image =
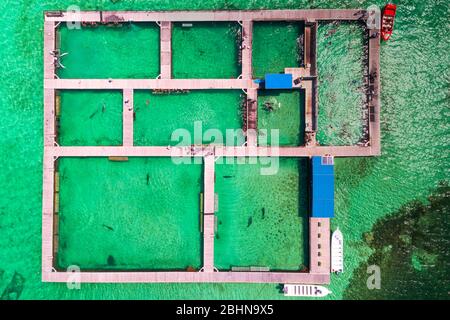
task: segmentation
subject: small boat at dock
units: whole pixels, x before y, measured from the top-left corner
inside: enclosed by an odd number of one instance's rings
[[[383,9],[381,25],[381,36],[384,41],[390,40],[389,39],[392,34],[396,12],[396,5],[391,3],[388,3]]]
[[[341,231],[340,231],[338,227],[333,233],[332,235],[331,242],[331,272],[337,273],[342,273],[344,269],[343,256],[343,249],[344,245],[343,240],[343,235]]]
[[[283,289],[284,296],[310,297],[324,297],[331,293],[332,292],[325,287],[317,285],[313,285],[291,284],[284,284]]]

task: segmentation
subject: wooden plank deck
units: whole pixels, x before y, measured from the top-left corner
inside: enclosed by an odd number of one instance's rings
[[[216,272],[214,265],[215,196],[214,191],[214,159],[218,157],[305,157],[329,155],[346,157],[378,155],[380,151],[380,114],[379,95],[380,89],[379,36],[369,39],[369,74],[376,75],[371,82],[373,92],[370,103],[369,146],[318,146],[314,144],[297,147],[257,147],[257,108],[252,108],[247,116],[252,125],[247,127],[247,146],[207,146],[185,147],[153,146],[143,147],[133,146],[133,90],[145,89],[186,90],[219,89],[242,89],[247,93],[247,97],[256,101],[259,85],[252,80],[252,30],[254,21],[305,21],[305,68],[288,68],[296,76],[303,78],[300,84],[293,86],[305,89],[307,99],[305,108],[306,130],[314,132],[317,128],[317,76],[316,43],[317,21],[365,19],[365,10],[354,9],[341,10],[315,9],[309,10],[204,11],[117,11],[113,12],[85,11],[79,13],[61,12],[60,17],[45,15],[44,30],[44,144],[43,177],[42,274],[43,281],[63,282],[68,280],[72,273],[54,272],[53,264],[55,245],[53,241],[55,233],[54,226],[55,160],[59,157],[203,157],[205,161],[203,224],[204,247],[202,272],[81,272],[81,282],[252,282],[328,284],[330,280],[329,219],[310,219],[310,244],[311,264],[309,273],[293,272]],[[55,57],[51,54],[56,48],[56,23],[65,21],[104,22],[110,21],[135,22],[155,21],[161,26],[160,47],[160,79],[55,79]],[[238,21],[242,26],[242,40],[241,47],[242,73],[238,79],[172,79],[171,29],[173,21]],[[123,146],[84,146],[80,147],[58,146],[56,142],[55,109],[55,91],[59,89],[95,89],[100,90],[117,89],[123,91]],[[370,36],[376,31],[369,31]]]
[[[208,272],[206,273],[214,272],[214,250],[215,228],[215,187],[214,189],[215,181],[215,159],[213,155],[208,155],[204,157],[204,193],[203,228],[203,265],[202,272]]]
[[[45,21],[44,24],[44,64],[44,79],[51,79],[55,78],[55,72],[54,57],[51,53],[55,50],[56,42],[56,36],[55,23],[51,21]]]
[[[53,231],[54,198],[54,163],[52,155],[44,152],[43,182],[42,214],[42,271],[50,271],[53,267],[53,236],[54,230]]]
[[[172,78],[172,48],[171,44],[172,38],[172,23],[169,21],[161,21],[160,24],[160,75],[161,79],[168,79]]]
[[[210,273],[214,271],[214,244],[215,234],[214,230],[215,226],[215,218],[214,214],[206,214],[205,212],[203,220],[203,265],[202,272]]]
[[[248,89],[247,92],[247,100],[246,107],[247,111],[246,118],[246,129],[245,127],[247,147],[257,146],[258,140],[257,142],[258,133],[257,135],[258,112],[258,94],[256,89]]]
[[[175,282],[192,283],[206,282],[225,283],[288,283],[311,284],[328,284],[330,281],[330,274],[323,274],[292,272],[185,272],[181,271],[165,272],[80,272],[80,282],[85,283],[145,283],[149,282],[156,283],[171,283]],[[52,282],[71,282],[73,278],[73,273],[65,272],[43,272],[43,281]]]
[[[204,214],[214,214],[214,192],[215,176],[214,155],[208,155],[204,157]]]
[[[51,89],[44,89],[44,121],[43,125],[44,137],[43,168],[43,182],[42,205],[42,273],[51,271],[53,267],[53,258],[54,210],[55,167],[52,149],[55,145],[56,134],[55,117],[55,90]],[[47,21],[44,24],[44,55],[43,59],[44,67],[44,79],[53,79],[55,76],[54,56],[50,53],[55,49],[56,38],[55,23]]]
[[[325,274],[330,274],[330,236],[330,218],[310,218],[309,221],[310,229],[309,227],[310,243],[309,242],[310,250],[310,272],[314,273]]]
[[[242,21],[242,37],[241,50],[242,70],[242,74],[241,72],[242,79],[253,79],[252,72],[252,47],[253,39],[252,41],[253,35],[253,21]]]

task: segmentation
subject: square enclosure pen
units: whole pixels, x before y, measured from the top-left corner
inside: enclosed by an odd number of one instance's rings
[[[366,27],[368,12],[364,10],[313,9],[302,10],[208,11],[87,11],[77,12],[47,11],[44,15],[44,137],[42,227],[42,280],[48,282],[65,282],[71,280],[70,266],[80,267],[80,282],[230,282],[328,284],[332,268],[330,220],[333,216],[334,186],[334,157],[376,156],[380,154],[380,52],[380,29]],[[354,130],[365,130],[359,139],[341,139],[339,145],[321,145],[318,119],[326,117],[320,110],[318,88],[319,70],[330,71],[318,67],[318,24],[334,21],[363,26],[362,41],[353,44],[366,47],[365,65],[359,77],[371,89],[364,93],[365,122]],[[285,44],[287,53],[294,51],[295,55],[278,58],[272,54],[273,48]],[[279,171],[272,175],[259,175],[271,161],[278,163]],[[273,224],[272,233],[259,232],[261,225]],[[275,28],[278,36],[263,38],[269,28]],[[239,257],[239,250],[247,250],[251,256]],[[186,143],[185,137],[194,137],[193,142]],[[76,179],[85,176],[82,185]],[[281,193],[283,187],[289,188],[289,192]],[[236,187],[246,191],[237,194]],[[286,237],[296,242],[291,246]],[[206,133],[198,138],[198,130]]]

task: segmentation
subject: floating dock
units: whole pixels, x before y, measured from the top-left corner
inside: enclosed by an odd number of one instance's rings
[[[218,157],[307,157],[331,155],[336,157],[371,156],[380,154],[379,55],[379,30],[369,30],[368,51],[368,68],[370,77],[369,118],[369,143],[364,146],[318,146],[315,141],[318,108],[317,93],[316,39],[317,21],[366,21],[367,11],[356,9],[340,10],[314,9],[310,10],[201,11],[92,11],[76,12],[54,11],[45,13],[44,30],[44,146],[43,169],[42,236],[42,281],[57,282],[70,281],[73,273],[55,270],[55,255],[57,251],[57,226],[55,196],[58,188],[55,165],[57,159],[63,157],[108,157],[112,159],[124,159],[128,157],[202,157],[204,161],[203,242],[203,267],[200,272],[173,271],[169,272],[80,272],[80,282],[253,282],[325,284],[330,282],[330,227],[328,218],[310,217],[310,272],[238,271],[217,272],[214,266],[215,200],[214,185],[214,159]],[[134,89],[193,90],[216,89],[242,89],[251,103],[247,105],[247,144],[240,147],[214,146],[188,147],[149,147],[133,146],[133,135]],[[253,24],[257,21],[301,21],[305,22],[304,45],[304,65],[297,68],[287,68],[284,73],[292,75],[292,89],[305,90],[306,144],[298,147],[258,147],[257,136],[257,91],[261,86],[252,78],[252,48]],[[160,27],[160,76],[156,79],[59,79],[56,75],[58,48],[56,32],[58,25],[63,22],[94,22],[98,23],[157,22]],[[187,21],[236,21],[241,25],[242,39],[240,47],[242,68],[241,75],[236,79],[172,79],[172,23]],[[123,146],[81,146],[77,147],[59,146],[56,139],[55,96],[58,89],[80,90],[85,89],[99,90],[116,89],[123,91]]]

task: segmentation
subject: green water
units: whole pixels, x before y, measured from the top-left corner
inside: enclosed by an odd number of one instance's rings
[[[368,242],[363,234],[371,230],[386,243],[394,241],[378,228],[371,228],[382,220],[390,214],[397,215],[401,206],[415,199],[423,202],[441,180],[448,180],[449,108],[449,76],[448,3],[443,0],[429,1],[407,0],[399,2],[395,31],[390,41],[381,46],[381,101],[382,157],[360,159],[336,159],[336,217],[332,222],[333,227],[339,226],[345,237],[345,274],[332,278],[330,299],[371,297],[371,292],[360,294],[366,278],[362,276],[368,264],[381,263],[374,254],[380,249]],[[68,290],[65,284],[41,283],[42,122],[42,10],[63,9],[74,2],[63,0],[25,1],[2,4],[0,24],[3,30],[0,39],[4,67],[0,81],[2,130],[0,144],[5,156],[0,159],[0,180],[3,185],[0,196],[0,290],[3,298],[79,299],[136,298],[146,299],[259,298],[283,299],[273,284],[83,284],[80,290]],[[359,98],[355,71],[360,67],[359,52],[352,47],[357,41],[358,30],[352,31],[349,40],[339,30],[318,43],[325,51],[322,56],[339,70],[333,79],[320,78],[319,101],[331,101],[323,108],[320,141],[325,144],[357,141],[361,117],[354,109]],[[122,31],[108,30],[108,34],[97,34],[90,30],[80,31],[92,37],[86,44],[84,36],[78,38],[81,43],[63,58],[68,77],[82,75],[86,77],[156,77],[159,72],[158,40],[152,28],[136,28],[140,36],[132,50],[121,49]],[[282,251],[283,262],[261,256],[245,256],[245,252],[228,251],[220,262],[222,268],[237,263],[260,264],[292,268],[306,262],[298,245],[303,234],[293,209],[278,212],[289,220],[289,225],[264,224],[257,213],[265,204],[269,209],[265,215],[274,214],[282,201],[288,209],[297,207],[292,197],[284,199],[280,194],[289,194],[296,178],[292,178],[292,182],[286,186],[270,182],[284,192],[274,192],[270,199],[255,198],[242,208],[245,215],[233,222],[227,222],[233,213],[233,194],[250,197],[247,185],[227,181],[230,200],[227,206],[226,195],[220,195],[218,215],[224,215],[216,243],[226,240],[225,227],[236,234],[242,243],[253,226],[264,229],[273,239],[257,240],[257,247],[278,248],[272,241],[278,230],[288,232],[298,258],[290,256],[287,249]],[[82,10],[212,9],[307,8],[364,8],[375,2],[363,1],[306,1],[256,0],[251,2],[238,0],[209,2],[177,1],[164,2],[123,0],[117,1],[85,1]],[[83,166],[102,174],[114,175],[117,184],[130,183],[141,191],[129,198],[136,199],[146,190],[146,171],[157,175],[170,168],[161,164],[157,170],[146,164],[131,165],[123,164],[68,160],[75,162],[67,168],[68,176],[84,174]],[[432,256],[442,252],[425,247],[429,252],[418,251],[408,255],[399,255],[403,264],[387,264],[389,275],[402,283],[402,296],[417,297],[412,293],[418,286],[426,287],[436,295],[449,290],[439,278],[402,276],[403,267],[418,268],[418,261],[442,261]],[[157,255],[150,247],[153,259],[146,260],[145,255],[134,255],[132,250],[146,246],[145,241],[135,241],[135,249],[125,249],[117,244],[118,238],[106,238],[108,242],[98,248],[102,253],[92,261],[87,252],[84,258],[87,264],[107,266],[111,254],[117,267],[124,263],[139,267],[153,268]],[[297,63],[294,40],[297,36],[285,33],[287,42],[271,46],[266,50],[278,50],[276,55],[268,53],[266,58],[254,58],[255,73],[280,72],[286,64]],[[159,267],[176,268],[198,263],[198,251],[194,246],[175,260],[162,262]],[[99,145],[103,139],[118,139],[112,130],[104,135],[84,130],[74,132],[72,139],[85,139]],[[154,215],[151,202],[126,203],[140,215]],[[278,31],[259,32],[255,27],[255,44],[280,38]],[[202,166],[164,181],[166,188],[182,175],[193,179],[192,189]],[[199,234],[193,229],[198,221],[186,217],[186,238],[194,239]],[[118,211],[108,217],[106,212],[101,214],[115,231],[124,232],[116,222],[120,215]],[[372,296],[397,297],[401,292],[382,285],[380,292]],[[99,46],[98,36],[114,43],[114,53],[105,54],[106,46]],[[94,234],[98,225],[105,223],[99,217],[87,225],[86,235]],[[144,225],[128,231],[156,241],[163,238],[139,231]],[[81,184],[94,180],[99,189],[113,186],[93,177],[87,177]],[[93,59],[94,67],[85,69],[75,67],[84,59]],[[245,176],[250,174],[245,170],[224,166],[223,170]],[[193,72],[191,61],[186,60],[186,66],[180,65],[180,72]],[[188,38],[184,44],[187,52],[201,52],[193,47]],[[221,57],[222,46],[218,45],[215,53],[226,61],[233,58],[231,54]],[[210,74],[211,62],[205,63],[201,74]],[[117,120],[107,111],[104,125]],[[294,173],[295,164],[289,164],[283,173]],[[319,35],[325,36],[331,27],[321,26]],[[448,256],[443,256],[445,264],[439,263],[437,267],[448,268]],[[333,117],[329,124],[323,116],[331,113]],[[185,196],[198,194],[198,190],[186,191]],[[253,209],[255,213],[251,225],[247,227]],[[440,223],[431,214],[429,223]],[[84,50],[83,45],[88,47],[82,57],[75,57]],[[333,101],[343,107],[334,111]],[[93,112],[103,105],[96,104],[91,107]],[[349,122],[345,129],[334,126]],[[98,113],[90,121],[101,121]],[[113,199],[113,203],[120,207],[120,199]],[[327,65],[319,66],[319,70],[327,71]],[[157,221],[150,219],[145,224],[152,225]],[[429,232],[428,236],[433,237],[441,233]],[[169,218],[163,213],[154,218]],[[68,218],[67,223],[82,223]],[[136,210],[141,205],[149,210]],[[105,64],[104,57],[112,59]],[[226,185],[218,178],[219,185]],[[194,202],[188,208],[196,208]]]

